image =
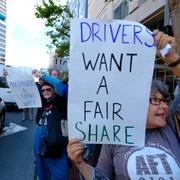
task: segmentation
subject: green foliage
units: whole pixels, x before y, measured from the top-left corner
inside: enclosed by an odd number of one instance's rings
[[[58,4],[58,5],[52,0],[42,0],[42,4],[41,5],[37,5],[35,6],[36,10],[35,15],[37,18],[45,19],[46,20],[45,25],[50,30],[45,33],[51,38],[51,44],[47,46],[50,48],[54,48],[56,49],[56,53],[61,57],[68,56],[69,54],[69,45],[70,45],[69,41],[70,33],[69,35],[70,29],[70,19],[73,17],[68,6],[66,5],[63,6]]]

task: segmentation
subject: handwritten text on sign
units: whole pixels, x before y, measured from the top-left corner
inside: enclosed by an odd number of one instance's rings
[[[72,138],[76,137],[82,140],[86,143],[117,144],[136,145],[142,146],[144,143],[144,138],[146,123],[149,95],[155,55],[154,39],[151,32],[147,28],[140,24],[135,22],[116,20],[109,22],[99,20],[73,19],[71,23],[71,41],[69,69],[69,86],[68,109],[69,137]]]
[[[41,107],[41,101],[40,97],[39,92],[31,74],[27,72],[27,70],[23,68],[17,67],[8,67],[7,71],[8,71],[7,81],[10,89],[11,89],[12,93],[17,104],[19,108],[24,108],[37,107]]]

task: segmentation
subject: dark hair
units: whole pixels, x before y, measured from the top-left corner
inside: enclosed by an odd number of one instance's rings
[[[41,87],[45,86],[49,86],[53,88],[54,89],[53,85],[44,81],[44,82],[41,86]]]
[[[170,97],[168,85],[165,83],[159,80],[153,80],[151,86],[151,91],[154,92],[160,92],[162,94],[163,98],[169,98]]]
[[[52,72],[53,71],[58,71],[56,72],[60,73],[58,69],[56,68],[53,68],[49,69],[49,71],[50,75]]]

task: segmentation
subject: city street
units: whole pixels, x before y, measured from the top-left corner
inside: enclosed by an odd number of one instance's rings
[[[33,134],[35,123],[35,121],[22,121],[22,111],[12,110],[7,112],[6,119],[6,130],[0,136],[0,170],[1,168],[0,175],[0,179],[3,180],[15,180],[13,179],[22,180],[32,180],[33,178],[34,167],[33,160],[34,162],[33,153]]]
[[[115,179],[150,180],[180,180],[180,40],[180,0],[105,0],[101,1],[93,0],[20,0],[14,1],[0,0],[0,180],[47,180]]]

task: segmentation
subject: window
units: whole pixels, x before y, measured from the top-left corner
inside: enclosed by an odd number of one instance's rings
[[[6,38],[6,35],[0,33],[0,37],[2,38]]]
[[[5,53],[5,49],[0,48],[0,53]]]
[[[5,59],[5,54],[0,53],[0,57],[4,57]]]
[[[4,24],[0,23],[0,28],[6,29],[6,26]]]
[[[0,32],[4,34],[7,32],[5,30],[0,28]]]
[[[0,88],[8,88],[8,85],[5,77],[0,77]]]
[[[116,19],[124,19],[128,14],[128,2],[126,0],[122,0],[124,1],[114,10],[113,14],[113,18]]]
[[[0,43],[0,48],[5,48],[5,44]]]

